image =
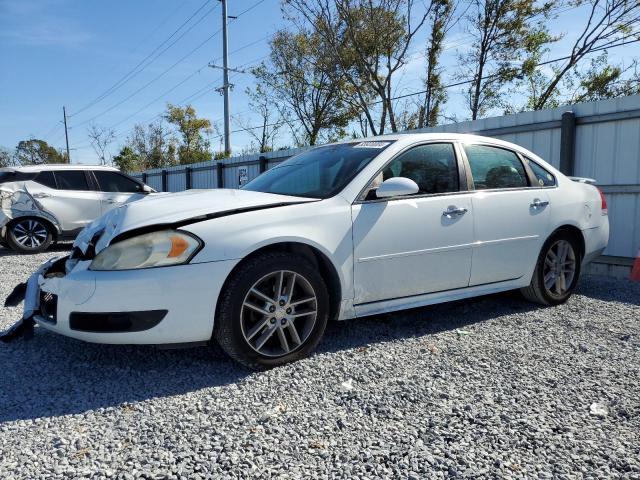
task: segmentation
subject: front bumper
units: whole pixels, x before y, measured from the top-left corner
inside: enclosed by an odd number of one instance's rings
[[[32,317],[34,321],[42,327],[63,335],[90,342],[116,344],[172,344],[208,341],[211,337],[218,295],[226,278],[236,264],[236,260],[126,271],[88,271],[89,261],[78,262],[69,273],[49,274],[57,259],[46,263],[29,278],[25,295],[24,318]]]

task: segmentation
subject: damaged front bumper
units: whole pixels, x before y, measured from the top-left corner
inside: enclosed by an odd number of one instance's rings
[[[53,278],[63,276],[67,257],[52,259],[43,264],[38,270],[31,275],[27,282],[16,286],[5,302],[5,307],[18,305],[24,299],[24,307],[22,319],[15,324],[6,332],[0,336],[0,341],[7,343],[17,338],[23,337],[30,338],[33,334],[33,328],[36,322],[56,322],[57,298],[54,294],[42,291],[40,287],[46,278]]]

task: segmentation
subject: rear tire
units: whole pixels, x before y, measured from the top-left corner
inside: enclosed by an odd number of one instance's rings
[[[577,285],[581,270],[581,252],[574,237],[565,231],[560,231],[547,240],[542,248],[529,286],[521,289],[522,295],[530,301],[547,306],[561,304],[567,301],[574,292]]]
[[[53,240],[53,235],[49,226],[44,222],[36,218],[31,217],[29,218],[21,218],[14,221],[7,226],[6,241],[10,248],[19,253],[26,254],[31,254],[43,252],[49,247]]]
[[[329,310],[329,298],[324,280],[308,259],[304,256],[285,252],[271,252],[259,255],[243,263],[227,281],[220,295],[214,327],[213,336],[222,349],[233,359],[252,369],[263,370],[298,360],[307,356],[315,349],[323,334],[327,323]]]

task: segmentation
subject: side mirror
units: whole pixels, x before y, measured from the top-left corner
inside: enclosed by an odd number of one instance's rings
[[[142,192],[147,194],[156,192],[155,191],[155,190],[146,184],[142,186]]]
[[[412,180],[405,177],[394,177],[386,180],[375,191],[377,198],[385,198],[399,196],[412,195],[419,192],[419,186]]]

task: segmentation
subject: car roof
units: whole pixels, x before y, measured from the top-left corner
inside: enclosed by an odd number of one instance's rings
[[[14,167],[9,167],[9,170],[13,170],[23,172],[38,172],[46,170],[56,171],[67,170],[94,170],[115,171],[119,171],[117,168],[108,166],[76,164],[41,164],[39,165],[20,166]]]

